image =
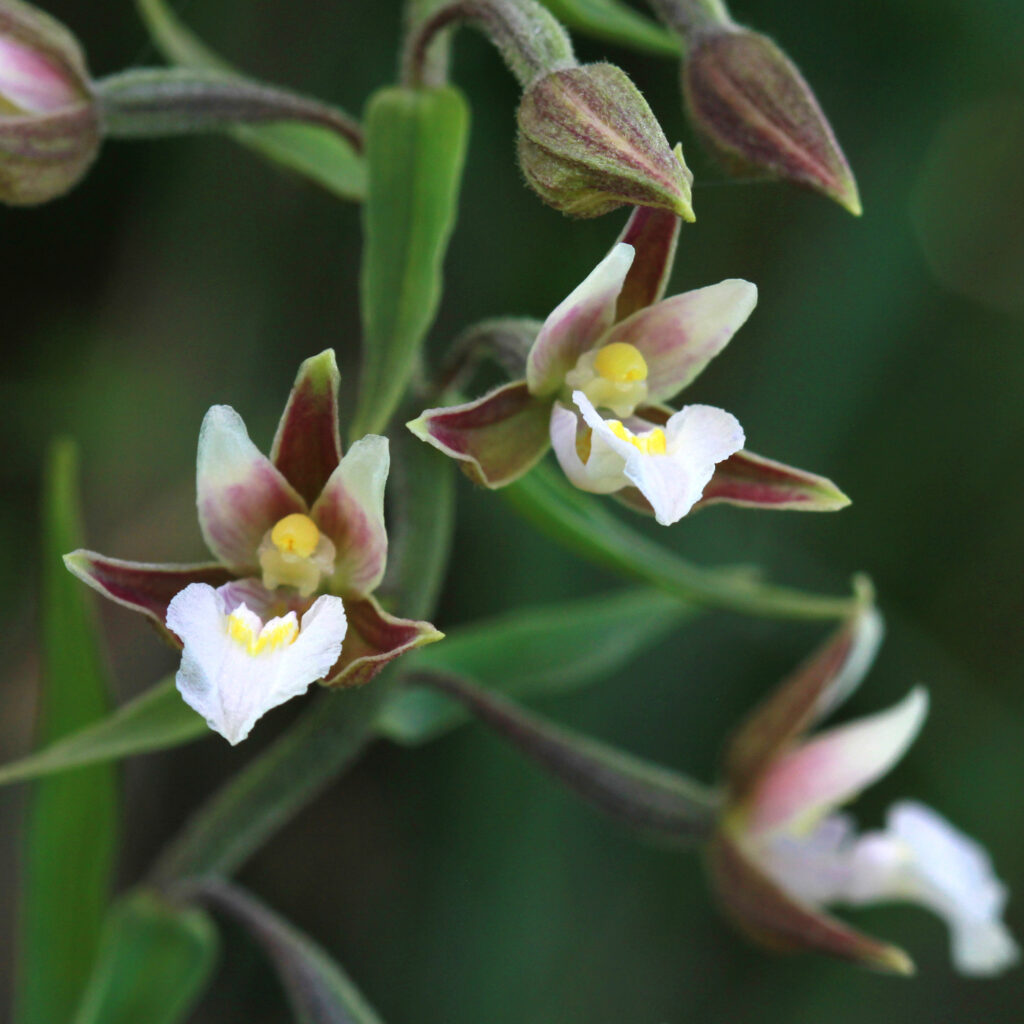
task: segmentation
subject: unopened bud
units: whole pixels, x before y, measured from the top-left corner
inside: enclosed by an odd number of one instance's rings
[[[0,201],[14,205],[30,205],[44,202],[64,194],[79,181],[97,154],[100,138],[98,118],[82,53],[75,39],[64,27],[41,12],[16,0],[0,0]]]
[[[755,173],[784,179],[820,191],[857,216],[862,210],[854,177],[829,124],[811,90],[797,68],[770,38],[733,24],[707,27],[693,35],[683,73],[684,96],[694,123],[729,172],[741,174]]]
[[[527,181],[546,203],[567,214],[584,218],[599,216],[623,205],[645,206],[669,210],[688,221],[694,220],[691,199],[692,177],[678,148],[674,153],[645,99],[623,71],[612,64],[600,63],[557,70],[538,78],[526,89],[518,113],[518,149],[520,164]]]

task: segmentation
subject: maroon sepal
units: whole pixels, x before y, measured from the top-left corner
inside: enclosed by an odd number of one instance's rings
[[[166,637],[180,647],[180,642],[165,626],[167,607],[173,597],[191,583],[205,583],[216,588],[234,579],[232,573],[217,563],[209,563],[185,565],[140,563],[110,558],[91,551],[80,549],[64,556],[65,565],[74,575],[112,601],[145,615],[158,625]]]
[[[314,503],[341,458],[342,447],[339,433],[337,395],[340,377],[333,350],[328,350],[304,361],[300,368],[276,433],[271,452],[271,460],[309,505]]]
[[[828,914],[794,899],[762,871],[727,833],[720,830],[710,843],[708,850],[708,866],[719,901],[731,920],[754,941],[780,952],[820,952],[882,971],[906,975],[914,972],[913,962],[901,949],[881,942],[854,929]]]
[[[369,681],[387,664],[407,651],[442,639],[443,635],[429,623],[395,617],[384,611],[372,596],[361,599],[344,599],[348,625],[341,655],[323,684],[331,687],[349,687],[362,685]]]
[[[712,479],[707,486],[697,508],[716,503],[725,503],[747,507],[796,511],[835,511],[850,505],[850,499],[827,478],[742,450],[718,465]]]
[[[479,399],[456,406],[426,410],[418,419],[408,424],[409,429],[417,436],[462,463],[462,468],[471,479],[490,488],[502,487],[523,475],[542,458],[550,445],[549,426],[551,401],[531,396],[525,381],[518,381],[498,388]]]
[[[664,294],[673,265],[681,221],[674,212],[648,207],[636,207],[617,241],[632,245],[636,254],[618,298],[616,309],[616,322],[622,321],[632,314],[661,300]]]

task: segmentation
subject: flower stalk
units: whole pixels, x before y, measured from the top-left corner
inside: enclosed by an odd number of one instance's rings
[[[686,843],[704,840],[712,835],[719,802],[717,794],[678,773],[644,761],[541,719],[503,698],[487,692],[454,675],[418,672],[408,680],[453,698],[480,721],[587,802],[629,826]]]
[[[141,138],[223,131],[239,125],[288,121],[316,125],[336,132],[350,143],[358,153],[363,150],[363,132],[357,121],[335,107],[290,91],[219,72],[185,68],[161,69],[133,69],[93,82],[93,90],[99,104],[104,135],[116,138]]]

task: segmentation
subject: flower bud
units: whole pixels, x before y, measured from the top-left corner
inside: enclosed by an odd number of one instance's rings
[[[855,180],[831,128],[811,90],[797,68],[770,38],[733,24],[712,26],[694,34],[682,76],[685,99],[694,123],[729,172],[741,174],[754,173],[784,179],[820,191],[857,216],[862,212]]]
[[[518,149],[520,164],[527,181],[545,202],[566,214],[583,218],[596,217],[623,205],[647,206],[669,210],[691,222],[694,218],[691,203],[691,175],[678,148],[674,153],[643,96],[622,70],[612,64],[600,63],[553,71],[537,79],[525,91],[518,113]]]
[[[64,27],[41,12],[16,0],[0,0],[0,201],[13,205],[30,205],[44,202],[64,194],[78,182],[96,155],[100,140],[99,121],[82,52],[74,38]]]

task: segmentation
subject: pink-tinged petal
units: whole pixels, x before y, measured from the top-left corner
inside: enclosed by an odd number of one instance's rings
[[[753,311],[757,300],[757,288],[744,280],[727,280],[717,284],[669,298],[634,314],[614,327],[603,340],[603,345],[618,342],[634,345],[643,354],[648,366],[648,398],[651,403],[669,399],[693,381],[727,344]]]
[[[662,299],[672,270],[680,228],[681,220],[675,213],[651,207],[635,207],[618,241],[633,246],[636,255],[617,300],[616,321],[621,321],[640,310],[653,305]]]
[[[110,558],[92,551],[77,550],[64,556],[65,565],[73,574],[107,598],[125,607],[143,614],[155,623],[171,641],[180,646],[178,639],[165,628],[167,608],[172,598],[192,583],[204,583],[216,588],[232,580],[232,573],[216,563],[185,565],[140,563]]]
[[[442,639],[444,635],[428,622],[405,619],[390,615],[371,596],[360,600],[345,600],[345,606],[348,622],[348,629],[339,659],[325,680],[325,685],[332,687],[348,687],[364,685],[391,661],[410,650]]]
[[[321,530],[332,542],[336,548],[335,568],[330,587],[337,594],[359,596],[371,593],[379,583],[385,572],[388,540],[384,521],[384,492],[390,465],[388,438],[377,435],[368,435],[352,445],[328,481],[310,514]]]
[[[708,862],[715,890],[724,910],[739,928],[755,941],[779,952],[819,952],[879,970],[901,974],[913,974],[913,963],[902,950],[865,935],[833,917],[794,898],[763,872],[729,835],[721,830],[710,843]]]
[[[527,379],[530,392],[538,396],[553,395],[561,389],[565,377],[583,353],[595,347],[615,321],[616,304],[634,257],[634,249],[630,246],[618,242],[590,274],[547,318],[529,354],[527,362]]]
[[[866,604],[834,633],[746,719],[733,735],[726,750],[724,772],[729,787],[731,803],[743,800],[772,761],[817,721],[835,709],[861,682],[874,660],[884,633],[883,621],[874,607]]]
[[[291,588],[276,588],[270,591],[259,578],[249,577],[231,581],[216,588],[223,602],[227,614],[244,604],[264,621],[278,617],[283,617],[293,610],[300,619],[314,601],[314,596],[303,597]]]
[[[928,700],[926,691],[918,686],[901,702],[889,710],[822,733],[770,763],[761,775],[749,799],[748,827],[753,836],[792,826],[801,820],[813,821],[827,811],[846,802],[890,770],[903,755],[918,733],[927,714]]]
[[[197,503],[201,530],[211,552],[237,575],[251,574],[258,566],[257,549],[264,535],[278,520],[292,513],[306,513],[307,505],[272,462],[258,450],[249,438],[242,418],[229,406],[213,406],[206,415],[200,432],[197,461]]]
[[[697,507],[722,503],[754,508],[795,511],[836,511],[849,505],[851,500],[827,478],[768,459],[748,451],[740,451],[718,465]]]
[[[0,98],[24,113],[50,113],[76,105],[84,97],[80,81],[68,71],[67,67],[39,48],[5,35],[0,35]]]
[[[548,425],[550,402],[532,396],[524,380],[502,386],[474,401],[450,407],[429,409],[407,425],[416,436],[461,462],[463,470],[475,482],[490,488],[499,488],[519,478],[536,464],[548,449]]]
[[[330,349],[304,361],[300,368],[278,427],[271,451],[271,461],[310,506],[314,503],[341,459],[342,447],[339,433],[337,395],[340,378],[334,351]]]

